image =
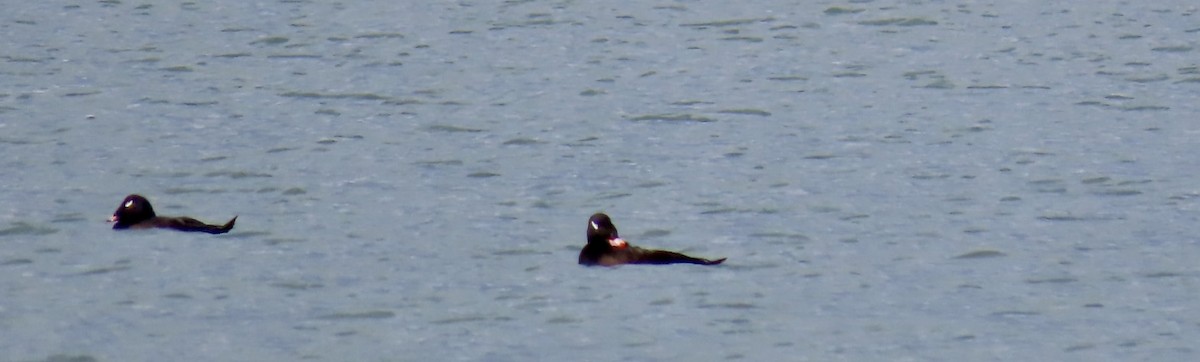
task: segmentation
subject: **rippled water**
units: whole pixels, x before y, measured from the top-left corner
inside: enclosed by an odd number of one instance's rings
[[[105,1],[73,4],[18,2],[0,17],[0,126],[0,292],[0,361],[249,360],[852,360],[1195,360],[1200,328],[1197,237],[1200,115],[1200,7],[1188,1],[1078,3],[893,1],[711,3],[681,2],[628,3],[551,1],[394,3],[288,1],[167,4]],[[589,214],[605,210],[633,243],[730,260],[722,266],[584,268],[575,264]],[[233,233],[217,236],[160,231],[114,232],[103,221],[128,192],[147,195],[161,213],[218,221],[240,215]]]

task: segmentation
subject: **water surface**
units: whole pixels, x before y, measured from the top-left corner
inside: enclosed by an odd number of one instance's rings
[[[229,2],[167,4],[106,1],[74,4],[11,3],[0,23],[0,129],[0,287],[0,361],[246,360],[639,360],[1189,360],[1200,336],[1197,295],[1198,127],[1197,7],[1189,2],[1054,4],[1015,2],[856,1],[804,4],[764,1],[733,5],[695,2],[595,3],[562,1],[393,3]],[[723,266],[584,268],[575,264],[589,214],[607,211],[632,243],[730,259]],[[161,231],[113,232],[102,222],[128,192],[147,195],[160,213],[216,221],[239,215],[237,229],[221,237]]]

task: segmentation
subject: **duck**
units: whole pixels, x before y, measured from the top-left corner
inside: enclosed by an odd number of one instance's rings
[[[698,258],[671,251],[646,249],[632,245],[620,237],[617,229],[609,216],[603,213],[596,213],[589,218],[587,229],[587,245],[580,251],[578,263],[585,266],[616,266],[626,264],[681,264],[717,265],[724,262],[727,258],[711,259]]]
[[[221,234],[229,232],[234,226],[237,219],[237,215],[223,225],[207,224],[191,217],[180,217],[158,216],[155,212],[148,199],[140,195],[132,194],[126,197],[108,220],[114,223],[112,230],[162,228],[188,232],[203,232],[211,234]]]

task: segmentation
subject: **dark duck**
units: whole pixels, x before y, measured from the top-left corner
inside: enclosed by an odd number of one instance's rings
[[[588,241],[579,256],[579,264],[589,266],[615,266],[625,264],[674,264],[679,263],[709,265],[716,265],[722,263],[726,258],[712,260],[693,257],[679,253],[670,251],[646,249],[631,245],[619,236],[617,229],[608,215],[601,213],[590,216],[587,233]]]
[[[237,215],[223,225],[210,225],[189,217],[177,217],[157,216],[150,203],[145,197],[136,194],[127,196],[109,219],[109,222],[115,222],[113,229],[136,229],[163,228],[191,232],[203,232],[213,234],[227,233],[233,228],[237,218]]]

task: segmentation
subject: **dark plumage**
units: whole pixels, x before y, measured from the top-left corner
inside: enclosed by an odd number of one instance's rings
[[[579,256],[579,264],[589,266],[597,265],[604,266],[614,266],[624,264],[664,264],[685,263],[707,265],[716,265],[722,263],[726,258],[712,260],[692,257],[676,252],[646,249],[630,245],[623,239],[619,237],[617,229],[608,216],[602,213],[597,213],[590,217],[587,231],[588,241]]]
[[[157,216],[148,200],[142,196],[134,194],[126,197],[110,218],[109,222],[115,222],[112,229],[131,229],[164,228],[192,232],[204,232],[212,234],[220,234],[229,232],[234,226],[237,216],[223,225],[210,225],[189,217],[175,217]]]

